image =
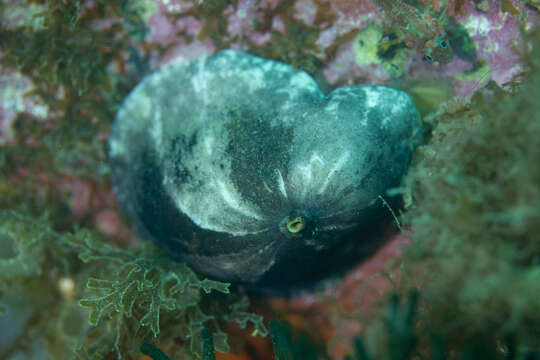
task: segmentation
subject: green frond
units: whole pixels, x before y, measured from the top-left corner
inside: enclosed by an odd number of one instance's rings
[[[262,316],[252,313],[248,311],[249,307],[249,300],[247,297],[243,297],[238,301],[232,304],[229,308],[230,312],[224,315],[224,319],[227,321],[236,322],[243,329],[247,327],[248,323],[251,323],[253,327],[252,336],[262,336],[264,337],[268,335],[268,331],[264,323],[264,319]]]

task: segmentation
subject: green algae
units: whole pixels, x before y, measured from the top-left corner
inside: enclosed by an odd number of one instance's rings
[[[433,331],[426,333],[419,329],[418,313],[422,311],[420,305],[420,296],[418,290],[412,288],[406,297],[393,294],[382,309],[380,327],[377,333],[378,348],[366,347],[366,340],[370,341],[367,336],[354,338],[353,354],[345,356],[345,360],[370,360],[379,359],[402,360],[419,358],[433,360],[455,359],[468,360],[478,359],[489,360],[503,359],[508,360],[535,360],[540,359],[540,353],[534,351],[518,342],[514,334],[509,334],[504,337],[504,347],[496,349],[488,342],[478,338],[462,348],[448,348],[448,340]]]
[[[383,29],[379,26],[375,24],[371,24],[357,34],[353,41],[352,45],[355,56],[355,60],[357,64],[362,66],[381,63],[383,68],[390,78],[399,78],[404,74],[407,61],[407,51],[395,51],[400,47],[394,45],[401,44],[396,41],[393,41],[392,36],[388,36],[388,40],[383,41],[384,36]]]
[[[425,120],[433,127],[428,144],[419,149],[406,182],[414,202],[405,216],[413,229],[411,233],[412,243],[405,258],[406,281],[420,286],[423,300],[422,326],[437,332],[446,341],[449,348],[471,347],[479,340],[492,350],[505,341],[506,335],[511,333],[518,339],[521,346],[536,349],[540,341],[537,325],[540,321],[540,261],[540,219],[537,214],[540,207],[540,169],[537,165],[540,154],[540,105],[535,99],[540,95],[540,49],[536,47],[523,59],[527,73],[518,91],[506,93],[493,83],[469,102],[449,102]],[[526,40],[537,43],[540,34],[538,30]]]
[[[12,211],[2,211],[0,215],[0,237],[9,237],[15,250],[0,260],[0,298],[26,297],[33,293],[38,300],[27,323],[34,330],[22,332],[19,339],[0,353],[4,358],[21,347],[31,353],[31,343],[36,340],[52,358],[65,357],[73,351],[79,359],[128,358],[137,354],[142,343],[155,338],[163,342],[173,338],[185,339],[187,345],[171,344],[167,348],[193,356],[201,356],[204,344],[201,332],[206,325],[214,328],[214,342],[216,351],[229,352],[227,336],[218,326],[224,322],[236,322],[243,327],[253,323],[254,334],[265,336],[267,332],[261,317],[249,312],[249,300],[233,295],[228,298],[211,297],[213,292],[229,293],[229,284],[201,278],[184,264],[175,262],[148,243],[127,249],[120,249],[104,242],[97,234],[85,229],[63,233],[53,231],[47,218],[30,218]],[[65,294],[60,284],[66,278],[73,286],[73,295]],[[43,306],[48,311],[39,311]]]

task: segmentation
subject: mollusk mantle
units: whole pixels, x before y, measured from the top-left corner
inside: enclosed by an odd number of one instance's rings
[[[256,57],[235,50],[226,50],[212,56],[203,57],[191,62],[178,62],[164,66],[144,79],[127,97],[117,115],[110,138],[110,157],[112,182],[120,204],[139,235],[167,249],[176,258],[219,280],[264,284],[265,279],[300,280],[327,261],[332,249],[341,246],[343,236],[374,218],[383,208],[377,196],[384,195],[387,188],[398,186],[409,164],[412,150],[418,141],[421,128],[418,112],[406,93],[387,87],[371,85],[340,87],[324,97],[313,78],[301,71],[293,71],[289,65]],[[357,241],[369,241],[358,236]]]

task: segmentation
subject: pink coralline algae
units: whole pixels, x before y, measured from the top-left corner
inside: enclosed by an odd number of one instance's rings
[[[256,21],[257,11],[256,2],[253,0],[247,0],[243,1],[239,1],[236,6],[229,5],[224,11],[224,15],[228,16],[228,21],[227,30],[229,35],[233,37],[241,37],[253,31],[254,23]]]
[[[48,107],[44,104],[40,102],[36,96],[24,96],[34,87],[30,79],[17,72],[8,70],[0,70],[0,146],[7,143],[13,143],[14,139],[12,129],[13,122],[18,114],[24,112],[30,114],[36,118],[44,120],[49,111]]]
[[[390,79],[390,77],[381,64],[372,57],[374,61],[362,64],[358,64],[357,55],[354,50],[354,41],[341,46],[335,57],[330,64],[324,71],[325,79],[331,84],[343,84],[352,85],[359,79],[369,82],[380,83]]]
[[[159,11],[150,15],[147,24],[150,30],[146,41],[157,44],[168,49],[162,54],[155,53],[151,60],[153,68],[166,63],[174,59],[192,60],[203,55],[213,53],[216,49],[214,45],[208,41],[190,41],[185,39],[194,39],[201,31],[204,23],[191,15],[179,19],[175,19],[163,11],[163,5]]]
[[[502,10],[499,1],[483,1],[483,6],[476,5],[472,2],[465,2],[459,14],[454,14],[456,21],[464,26],[476,48],[476,61],[489,65],[491,78],[501,86],[515,79],[521,72],[520,55],[524,48],[521,38],[520,27],[529,28],[540,21],[537,11],[527,7],[521,2],[514,2],[521,11],[521,15],[513,15]],[[483,80],[489,77],[484,74]]]
[[[519,61],[520,51],[523,47],[521,41],[521,28],[529,28],[539,20],[537,11],[516,2],[521,12],[519,16],[511,14],[502,10],[498,1],[489,0],[484,10],[478,9],[472,1],[465,2],[458,14],[454,14],[454,4],[450,2],[446,10],[451,19],[447,25],[449,32],[459,28],[466,30],[458,39],[453,39],[455,46],[453,59],[448,65],[433,64],[422,60],[422,55],[408,52],[408,60],[398,64],[403,69],[393,74],[387,70],[397,66],[384,67],[385,61],[379,57],[370,63],[358,63],[357,58],[367,54],[355,52],[353,45],[354,39],[347,43],[341,44],[336,56],[328,59],[323,73],[331,84],[341,84],[359,81],[376,82],[380,83],[396,76],[402,76],[406,79],[411,76],[421,76],[425,78],[450,78],[455,82],[457,94],[469,96],[474,88],[479,88],[483,81],[487,81],[490,77],[500,85],[514,80],[521,70]],[[359,1],[332,1],[332,7],[338,14],[336,21],[328,28],[321,32],[318,43],[322,48],[331,47],[338,34],[354,29],[361,34],[368,25],[374,23],[383,28],[388,24],[392,25],[385,16],[380,14],[376,6],[370,1]],[[486,74],[485,69],[470,80],[463,80],[462,74],[481,67],[485,63],[490,66]],[[382,31],[377,41],[379,53],[386,35]],[[473,51],[477,55],[465,57],[464,51]],[[406,52],[406,47],[402,46],[397,53]],[[463,46],[473,47],[474,50],[460,48]]]
[[[160,44],[168,49],[157,62],[151,57],[152,68],[177,58],[191,60],[200,55],[213,53],[225,47],[265,53],[279,43],[289,43],[291,48],[285,49],[280,54],[278,48],[269,53],[270,57],[278,55],[280,60],[305,54],[316,59],[321,65],[317,71],[323,74],[326,82],[331,85],[352,84],[361,82],[384,83],[389,80],[399,78],[405,81],[419,76],[426,79],[446,78],[454,83],[456,94],[467,95],[490,77],[501,85],[513,80],[522,71],[519,63],[520,29],[538,21],[537,11],[515,2],[517,8],[521,9],[521,15],[514,15],[502,10],[498,0],[487,0],[480,6],[471,1],[465,1],[456,14],[454,2],[422,1],[418,4],[419,13],[432,14],[434,18],[444,12],[448,15],[448,21],[444,21],[444,30],[453,33],[457,27],[462,30],[457,39],[451,39],[453,56],[449,64],[436,64],[424,61],[421,51],[408,48],[403,42],[404,32],[389,14],[383,13],[373,0],[298,0],[291,3],[288,8],[277,0],[241,0],[230,2],[221,8],[217,14],[210,16],[202,15],[201,10],[213,6],[215,2],[160,0],[149,18],[148,24],[150,31],[146,41]],[[218,34],[209,31],[208,23],[223,21],[223,26]],[[310,43],[293,43],[299,35],[315,39]],[[464,56],[462,46],[468,46],[473,55]],[[482,72],[474,75],[462,75],[482,67]],[[299,31],[298,23],[305,27]],[[366,29],[372,32],[366,35]]]

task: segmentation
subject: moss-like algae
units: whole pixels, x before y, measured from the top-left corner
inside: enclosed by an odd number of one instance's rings
[[[536,100],[540,95],[540,48],[536,46],[522,59],[525,71],[512,92],[505,92],[493,82],[471,100],[455,99],[442,104],[438,110],[424,118],[432,131],[426,143],[418,149],[403,188],[409,200],[403,221],[411,228],[406,234],[412,239],[401,261],[400,281],[394,288],[403,295],[411,287],[419,289],[420,301],[414,321],[405,327],[388,320],[397,312],[395,297],[388,306],[382,306],[369,323],[362,339],[355,340],[356,354],[350,359],[538,359],[540,355],[540,236],[540,186],[540,137],[540,105]],[[539,44],[540,28],[525,36],[526,43]],[[408,337],[412,342],[399,343]]]
[[[540,168],[537,163],[540,158],[540,105],[536,100],[540,95],[540,48],[537,46],[523,59],[526,71],[519,89],[511,93],[504,92],[493,83],[469,102],[461,101],[444,104],[439,111],[426,119],[433,129],[429,142],[418,151],[406,184],[411,191],[413,205],[406,216],[412,228],[412,242],[405,260],[405,281],[421,288],[423,307],[420,320],[424,330],[437,331],[451,349],[469,347],[480,341],[488,348],[495,349],[506,342],[508,334],[517,337],[521,346],[538,350],[540,315],[540,216]],[[538,44],[540,31],[536,31],[527,37],[528,42]]]

